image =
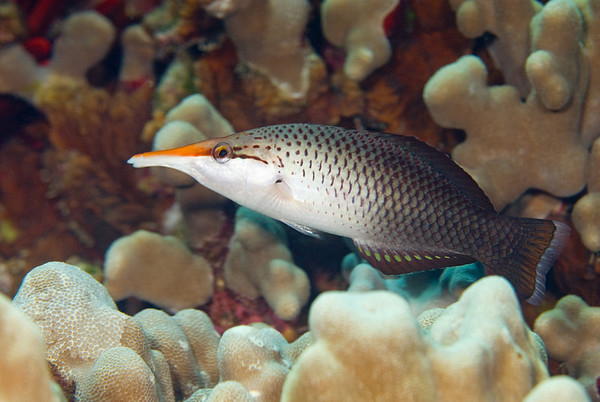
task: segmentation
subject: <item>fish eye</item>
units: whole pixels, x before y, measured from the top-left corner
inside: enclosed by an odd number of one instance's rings
[[[222,142],[215,145],[212,152],[212,155],[215,160],[220,163],[225,163],[232,159],[233,154],[233,150],[230,144],[225,142]]]

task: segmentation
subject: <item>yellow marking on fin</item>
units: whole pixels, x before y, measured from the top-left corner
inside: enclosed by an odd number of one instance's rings
[[[384,257],[387,262],[391,262],[391,257],[389,255],[385,254]]]
[[[439,259],[441,259],[441,257],[437,255],[435,256],[434,257],[434,258]]]
[[[424,257],[429,260],[433,260],[434,259],[430,256],[427,255],[425,256]]]
[[[404,257],[406,261],[410,262],[412,259],[410,256],[407,255]]]
[[[366,249],[368,250],[364,250],[364,254],[368,257],[372,255],[371,254],[370,250]]]
[[[398,262],[401,262],[402,260],[402,258],[398,255],[394,255],[394,259]]]
[[[420,255],[414,255],[414,258],[420,261],[422,259]]]
[[[375,253],[374,255],[376,260],[379,261],[381,261],[381,255],[379,253]]]
[[[450,259],[450,256],[444,256],[445,259]]]

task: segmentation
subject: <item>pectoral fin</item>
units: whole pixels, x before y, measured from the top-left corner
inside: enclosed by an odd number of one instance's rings
[[[394,249],[383,247],[373,244],[366,243],[355,240],[354,243],[360,255],[368,261],[373,266],[385,274],[391,275],[395,275],[462,265],[475,262],[476,261],[473,257],[460,254],[419,250]]]
[[[290,221],[282,220],[280,221],[300,232],[306,235],[317,238],[321,239],[322,237],[322,233],[318,231],[307,226],[298,224]]]

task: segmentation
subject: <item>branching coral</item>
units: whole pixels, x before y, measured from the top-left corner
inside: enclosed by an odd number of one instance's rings
[[[470,0],[456,3],[458,25],[468,36],[476,36],[487,30],[498,36],[491,49],[509,85],[487,88],[487,75],[483,63],[473,56],[465,57],[437,72],[425,86],[424,97],[431,114],[439,125],[464,129],[468,139],[453,150],[453,158],[474,177],[499,210],[513,201],[529,188],[541,189],[560,197],[573,195],[583,189],[585,184],[584,169],[587,157],[587,147],[599,133],[581,132],[581,127],[587,125],[585,109],[594,105],[599,95],[590,84],[597,74],[590,67],[592,60],[589,52],[595,49],[595,29],[589,29],[589,21],[582,17],[582,8],[588,7],[586,2],[575,3],[571,0],[552,0],[542,8],[535,2],[515,2],[504,0],[489,2]]]
[[[343,47],[347,54],[343,72],[352,80],[361,81],[377,68],[385,64],[391,56],[392,51],[384,30],[384,20],[397,6],[400,0],[380,0],[367,2],[359,0],[327,0],[322,3],[321,8],[323,32],[328,41],[337,46]]]
[[[278,222],[244,208],[240,208],[237,213],[234,233],[230,242],[230,250],[225,263],[225,279],[227,287],[234,291],[251,298],[257,298],[262,295],[278,316],[284,319],[291,319],[296,317],[308,299],[310,291],[310,287],[307,275],[293,263],[291,253],[285,244],[281,241],[283,230]]]
[[[332,292],[321,294],[312,305],[309,322],[315,341],[295,363],[284,385],[282,400],[436,400],[507,400],[523,398],[534,385],[544,380],[549,375],[539,355],[535,337],[523,321],[515,294],[507,281],[498,277],[488,277],[479,281],[465,291],[458,302],[447,308],[432,325],[426,337],[420,329],[405,300],[389,292],[346,293]]]
[[[223,0],[214,0],[205,8],[209,13],[224,20],[227,33],[235,45],[239,59],[251,69],[259,74],[263,75],[277,87],[282,98],[291,100],[304,99],[311,83],[313,65],[321,63],[308,44],[302,39],[307,22],[310,5],[307,0],[290,0],[283,2],[272,0],[247,0],[234,2]]]
[[[595,401],[600,401],[600,307],[590,307],[583,300],[576,296],[570,295],[561,299],[553,310],[548,311],[539,316],[535,323],[534,329],[542,338],[546,344],[549,356],[561,362],[566,373],[580,381],[585,387],[590,397]]]
[[[169,311],[177,311],[202,305],[209,300],[213,292],[213,277],[212,268],[204,258],[192,254],[184,244],[174,237],[161,235],[141,230],[116,240],[107,251],[105,259],[104,276],[104,283],[110,295],[117,301],[132,296],[148,301]]]

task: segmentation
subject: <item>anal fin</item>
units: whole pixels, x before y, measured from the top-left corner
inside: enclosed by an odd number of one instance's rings
[[[473,257],[465,255],[445,252],[439,252],[420,250],[400,250],[367,243],[354,240],[354,243],[357,248],[359,254],[369,262],[373,266],[385,274],[392,275],[396,275],[428,270],[437,269],[468,264],[476,261]]]

